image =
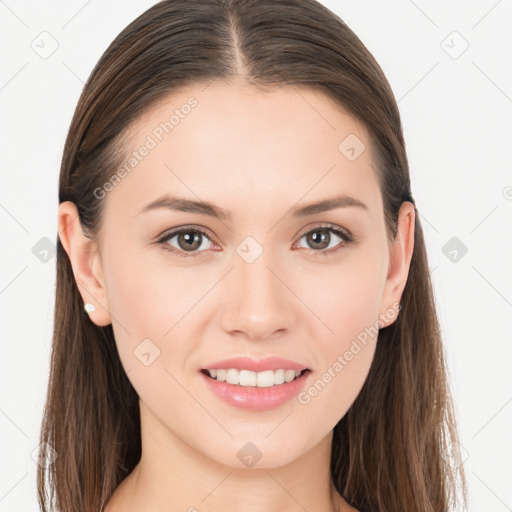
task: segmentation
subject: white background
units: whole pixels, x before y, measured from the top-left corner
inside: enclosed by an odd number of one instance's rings
[[[471,510],[493,512],[512,510],[512,365],[512,159],[511,155],[512,85],[512,0],[446,1],[407,0],[381,1],[334,0],[322,2],[339,15],[356,33],[381,65],[394,91],[401,112],[410,165],[413,192],[423,224],[445,343],[471,499]],[[37,447],[43,403],[47,387],[54,301],[55,256],[44,264],[31,250],[43,236],[54,242],[57,232],[57,183],[64,140],[81,89],[92,68],[115,36],[130,22],[155,2],[147,0],[4,1],[0,1],[1,63],[0,67],[1,149],[0,216],[2,243],[0,274],[1,350],[0,367],[0,512],[38,511],[35,486],[36,464],[30,455]],[[30,46],[44,30],[58,42],[58,50],[44,60]],[[450,260],[441,250],[455,236],[469,249],[456,263]]]

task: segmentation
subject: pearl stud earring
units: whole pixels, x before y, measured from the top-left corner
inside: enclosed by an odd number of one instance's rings
[[[95,306],[93,304],[87,303],[84,306],[84,310],[89,314],[90,312],[94,312],[95,310]]]

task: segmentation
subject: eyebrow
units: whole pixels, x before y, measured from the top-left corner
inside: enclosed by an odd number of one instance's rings
[[[165,195],[143,206],[137,213],[140,214],[150,211],[162,208],[176,211],[200,214],[223,220],[232,220],[231,212],[206,201],[193,200],[175,196]],[[304,205],[291,209],[292,216],[299,218],[309,216],[342,207],[357,207],[368,211],[368,206],[364,203],[356,198],[347,194],[343,194]]]

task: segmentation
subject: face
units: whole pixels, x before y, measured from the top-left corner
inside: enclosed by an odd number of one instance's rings
[[[131,126],[130,155],[135,158],[115,184],[107,184],[97,195],[105,207],[99,247],[90,249],[89,274],[76,255],[74,267],[84,301],[97,304],[91,320],[102,326],[112,322],[121,361],[138,395],[147,421],[171,438],[178,438],[203,455],[229,466],[244,467],[238,451],[250,441],[262,454],[259,467],[276,467],[296,459],[330,436],[332,429],[345,414],[364,384],[375,350],[378,328],[394,322],[412,251],[413,207],[405,202],[400,213],[401,239],[393,245],[386,237],[382,200],[367,132],[350,115],[318,91],[283,87],[269,92],[218,82],[207,87],[189,87],[166,98]],[[294,393],[268,405],[255,401],[250,408],[229,402],[213,390],[202,370],[221,360],[240,356],[258,360],[273,356],[285,358],[307,369]],[[152,208],[147,206],[164,196],[209,204],[210,209],[177,202]],[[345,202],[331,204],[331,209],[303,208],[310,204],[345,196]],[[270,401],[277,397],[270,388],[260,388]]]

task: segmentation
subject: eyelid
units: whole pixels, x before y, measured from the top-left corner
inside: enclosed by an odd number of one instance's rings
[[[195,231],[200,233],[211,242],[215,244],[216,243],[213,236],[204,228],[196,225],[185,225],[166,231],[161,235],[157,237],[156,244],[161,245],[164,249],[181,257],[196,257],[207,251],[195,251],[188,253],[171,246],[167,243],[170,239],[182,232],[191,231]]]
[[[170,237],[180,233],[184,231],[196,231],[204,234],[210,241],[212,237],[208,231],[204,228],[200,226],[194,225],[183,225],[176,228],[171,229],[166,231],[157,237],[157,240],[167,239]]]
[[[301,231],[298,237],[299,241],[305,234],[307,234],[312,231],[323,229],[331,230],[335,232],[344,238],[345,242],[354,241],[356,240],[355,236],[348,230],[337,225],[329,223],[316,223],[312,226],[310,226]]]
[[[319,254],[328,255],[336,252],[347,245],[357,242],[358,240],[350,231],[337,225],[329,223],[318,223],[303,229],[297,237],[297,241],[293,243],[293,247],[307,234],[316,230],[326,230],[334,232],[338,236],[344,240],[336,247],[326,250],[316,250],[310,249],[315,255]],[[165,251],[167,250],[182,257],[196,257],[207,251],[193,251],[189,253],[175,248],[166,243],[168,240],[185,231],[196,231],[202,234],[211,242],[215,244],[215,239],[204,227],[193,225],[184,225],[167,231],[158,237],[156,243],[163,246]],[[216,244],[220,246],[222,244]]]

